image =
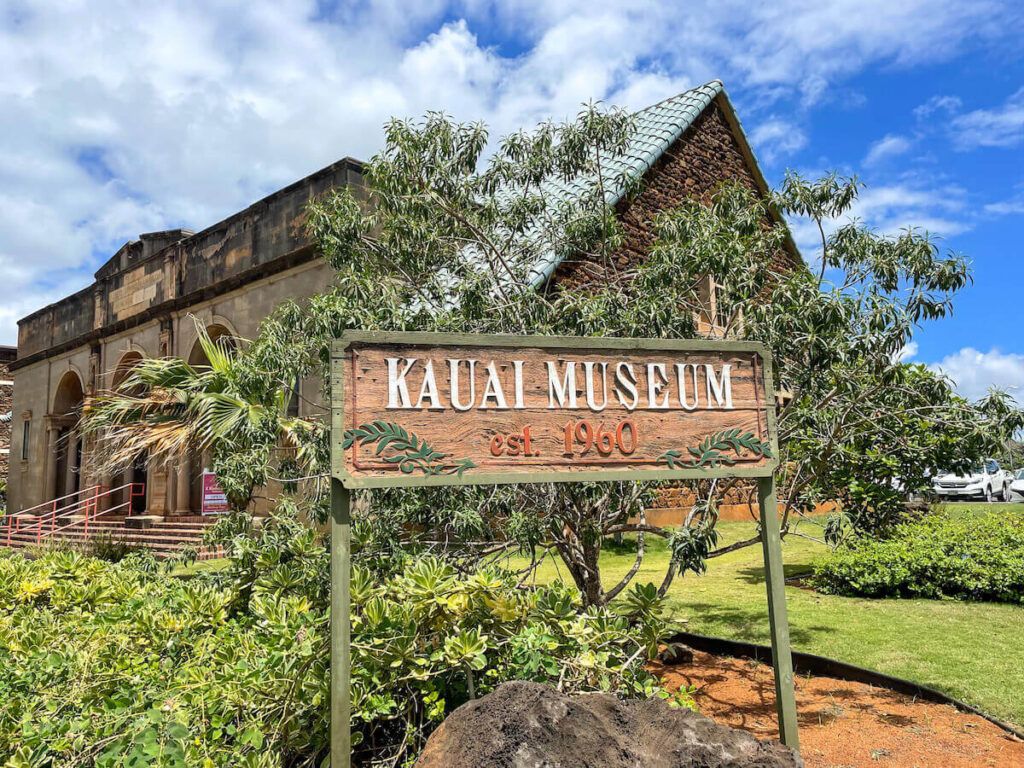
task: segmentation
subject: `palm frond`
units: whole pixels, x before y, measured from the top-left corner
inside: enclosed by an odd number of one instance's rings
[[[200,345],[209,360],[210,365],[194,366],[179,358],[143,359],[111,389],[99,392],[85,402],[80,430],[95,439],[96,449],[92,451],[94,470],[103,473],[116,473],[133,463],[141,453],[152,462],[173,462],[188,451],[203,451],[227,444],[241,445],[258,437],[279,440],[286,447],[299,449],[296,459],[302,462],[315,460],[314,451],[305,448],[309,442],[308,437],[316,428],[312,422],[285,416],[292,389],[282,386],[267,391],[266,387],[247,385],[239,369],[239,352],[230,345],[212,339],[201,325],[198,330]]]

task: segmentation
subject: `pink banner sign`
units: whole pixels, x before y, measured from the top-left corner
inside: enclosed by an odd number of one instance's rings
[[[203,515],[221,514],[229,511],[230,507],[225,493],[218,482],[216,476],[213,472],[205,471],[202,475],[202,506],[201,511]]]

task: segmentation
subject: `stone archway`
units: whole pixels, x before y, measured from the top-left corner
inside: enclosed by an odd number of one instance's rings
[[[209,457],[205,452],[189,450],[177,466],[177,485],[175,495],[175,515],[194,515],[201,513],[202,501],[202,475],[209,462]],[[224,323],[216,322],[206,327],[206,333],[212,342],[220,346],[230,349],[236,348],[236,337],[232,330]],[[208,367],[210,361],[197,338],[192,346],[186,361],[192,366],[198,368]]]
[[[103,507],[115,507],[124,515],[144,514],[147,509],[150,492],[148,456],[144,453],[136,457],[130,466],[111,478],[105,479],[103,484],[113,489],[122,489],[110,494],[109,500],[103,503]],[[144,359],[144,355],[137,349],[131,349],[121,356],[111,375],[111,389],[118,389],[134,368]],[[127,486],[132,483],[142,484],[146,494],[132,497]],[[132,507],[125,506],[130,502]]]
[[[227,325],[220,323],[214,323],[206,327],[206,333],[210,340],[216,344],[233,350],[236,346],[235,335]],[[197,337],[192,346],[187,361],[190,365],[200,367],[209,367],[209,360]]]
[[[49,498],[54,499],[76,493],[82,488],[83,440],[77,429],[82,410],[85,392],[81,377],[73,370],[69,370],[60,378],[48,419],[48,443],[49,447],[47,481],[47,491]]]
[[[115,368],[112,375],[111,384],[112,389],[119,387],[127,376],[143,358],[143,354],[137,350],[130,350],[122,355]]]

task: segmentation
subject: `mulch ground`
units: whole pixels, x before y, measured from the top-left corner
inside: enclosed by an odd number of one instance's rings
[[[923,701],[882,688],[832,678],[799,676],[795,684],[802,755],[808,768],[1024,768],[1024,743],[983,718],[961,712],[950,706]],[[715,656],[697,652],[693,665],[655,668],[669,687],[696,686],[695,698],[701,713],[721,723],[749,731],[759,738],[779,738],[775,717],[773,672],[770,666],[749,660]]]

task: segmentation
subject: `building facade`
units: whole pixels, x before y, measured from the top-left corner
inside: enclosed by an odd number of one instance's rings
[[[177,230],[144,234],[125,245],[97,271],[92,285],[19,321],[18,359],[13,364],[12,442],[9,487],[9,509],[17,512],[98,484],[114,489],[131,482],[145,483],[145,507],[154,515],[188,515],[198,512],[203,456],[186,455],[166,466],[148,465],[145,457],[119,477],[90,477],[87,458],[89,448],[75,429],[85,397],[112,385],[143,357],[177,356],[199,364],[205,361],[198,340],[197,321],[215,338],[224,334],[245,339],[256,335],[261,320],[285,299],[301,300],[323,289],[333,273],[315,253],[305,233],[305,206],[311,198],[337,186],[361,188],[361,165],[346,158],[283,189],[199,233]],[[120,504],[118,494],[112,494],[107,504]]]
[[[17,512],[97,483],[114,489],[132,481],[146,484],[145,506],[152,515],[189,515],[198,511],[203,456],[183,456],[171,466],[148,466],[145,457],[120,477],[89,478],[86,459],[90,449],[74,431],[85,396],[111,385],[143,357],[176,356],[201,364],[195,318],[215,337],[224,334],[248,339],[256,335],[260,321],[285,299],[301,300],[323,289],[334,274],[315,252],[304,231],[304,206],[312,197],[339,185],[361,189],[361,165],[347,158],[281,190],[196,235],[182,230],[146,234],[125,245],[96,273],[94,284],[19,321],[19,357],[12,367],[14,386],[9,508]],[[653,240],[653,215],[688,198],[706,202],[723,182],[738,182],[763,195],[769,191],[720,82],[714,81],[637,112],[638,130],[626,157],[616,161],[643,184],[639,195],[618,200],[617,207],[629,237],[618,258],[622,267],[641,259]],[[577,262],[545,265],[545,276],[583,291],[599,265]],[[705,330],[715,330],[713,280],[709,284]],[[780,258],[799,263],[798,252],[790,242]],[[320,400],[320,392],[306,392],[300,400]]]
[[[9,370],[11,364],[15,361],[17,354],[16,347],[0,345],[0,487],[6,487],[8,476],[8,470],[11,458],[10,451],[13,422],[13,383],[12,376]]]

